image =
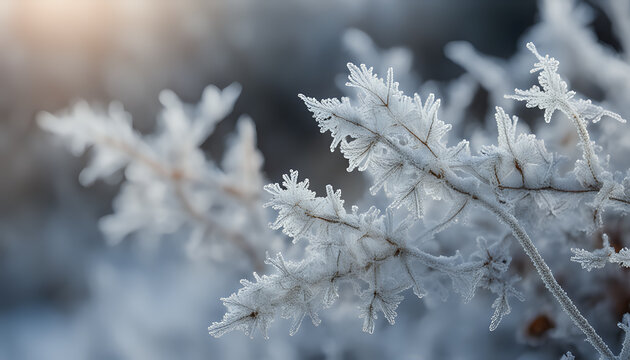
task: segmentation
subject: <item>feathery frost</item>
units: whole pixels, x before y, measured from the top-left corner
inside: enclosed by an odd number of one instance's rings
[[[318,311],[331,306],[337,297],[340,283],[354,283],[354,291],[360,300],[360,317],[364,319],[363,331],[373,333],[379,312],[393,325],[396,315],[395,310],[404,297],[400,293],[411,287],[420,298],[427,292],[423,285],[450,278],[455,288],[469,299],[479,285],[487,287],[507,270],[508,256],[494,244],[488,245],[486,241],[479,241],[480,254],[465,262],[460,254],[449,256],[436,256],[420,250],[408,243],[409,218],[397,223],[390,209],[384,215],[373,207],[362,213],[355,206],[350,213],[345,210],[340,192],[327,185],[327,197],[317,197],[308,187],[308,180],[298,181],[298,172],[293,171],[285,176],[282,185],[274,184],[265,188],[273,197],[267,204],[279,212],[273,227],[280,228],[295,241],[302,238],[308,241],[305,259],[298,262],[285,261],[281,255],[267,261],[275,267],[275,273],[268,276],[255,276],[255,283],[244,280],[244,287],[224,301],[228,309],[224,319],[209,328],[211,334],[219,336],[229,330],[244,328],[245,324],[262,324],[274,318],[270,314],[294,318],[291,334],[296,332],[304,316],[308,314],[315,325],[319,323]],[[490,262],[484,254],[496,255]]]
[[[256,247],[264,246],[256,240],[261,232],[265,232],[265,217],[261,209],[263,178],[261,174],[262,157],[256,147],[256,134],[253,121],[245,116],[238,120],[237,132],[228,143],[221,168],[205,156],[200,147],[212,133],[217,123],[230,113],[241,90],[239,84],[233,84],[222,90],[210,85],[205,89],[200,103],[196,105],[185,104],[170,90],[161,91],[160,98],[163,108],[158,118],[157,129],[153,134],[144,136],[133,129],[131,117],[118,102],[111,104],[107,113],[97,111],[84,102],[77,103],[69,113],[58,116],[46,113],[40,115],[39,122],[42,127],[65,139],[75,155],[80,155],[91,148],[91,160],[80,175],[81,184],[89,185],[98,179],[105,179],[124,169],[125,179],[113,204],[114,213],[101,219],[101,228],[110,242],[116,243],[134,233],[144,237],[166,236],[185,229],[190,235],[188,250],[195,256],[202,255],[220,258],[222,243],[232,243],[237,250],[244,251],[257,268],[262,267],[262,261],[258,259]]]
[[[276,315],[293,319],[292,335],[308,313],[314,324],[319,324],[318,312],[330,306],[338,297],[340,284],[349,283],[357,297],[364,331],[373,333],[379,312],[392,325],[405,290],[411,288],[418,297],[440,292],[444,281],[449,281],[465,301],[469,301],[480,287],[496,295],[489,330],[495,330],[503,318],[511,312],[510,297],[524,301],[524,295],[514,287],[519,278],[510,267],[509,241],[516,240],[531,260],[542,281],[569,317],[604,359],[616,358],[557,282],[523,226],[542,221],[550,214],[557,216],[576,208],[590,209],[573,216],[576,228],[592,231],[602,226],[602,212],[609,208],[625,211],[630,201],[627,190],[628,177],[620,184],[607,168],[607,162],[600,162],[586,128],[587,121],[598,122],[604,115],[624,122],[620,116],[584,100],[575,100],[575,94],[557,72],[560,63],[547,55],[541,56],[531,42],[528,47],[538,59],[531,73],[538,73],[539,85],[507,97],[525,102],[527,107],[544,109],[544,119],[548,123],[556,109],[566,114],[576,127],[583,153],[572,172],[560,171],[558,155],[549,152],[542,141],[532,134],[518,132],[518,118],[509,116],[502,107],[496,107],[497,145],[484,145],[478,154],[471,154],[467,139],[450,146],[446,139],[452,127],[439,118],[440,101],[432,94],[423,99],[416,93],[412,98],[400,92],[390,67],[385,78],[379,78],[368,66],[348,64],[348,87],[356,91],[356,98],[326,99],[322,101],[299,94],[323,132],[331,132],[331,151],[339,149],[348,162],[348,172],[356,169],[370,173],[373,179],[372,195],[383,189],[390,202],[384,215],[374,206],[363,213],[356,207],[346,210],[340,192],[327,185],[325,197],[318,197],[309,188],[308,180],[299,181],[297,171],[284,176],[284,183],[265,186],[272,197],[268,204],[279,214],[272,226],[296,240],[307,240],[304,257],[297,262],[285,260],[279,255],[269,262],[276,268],[274,274],[261,277],[255,274],[255,282],[243,281],[244,287],[224,300],[227,310],[223,320],[210,325],[210,333],[217,336],[234,329],[244,329],[251,335],[254,328],[265,330]],[[494,242],[478,237],[476,250],[466,257],[459,251],[449,255],[422,250],[425,242],[457,221],[473,206],[486,210],[509,228],[512,235],[499,236]],[[573,259],[589,270],[609,261],[627,264],[624,251],[614,258],[606,242],[605,249],[591,253],[578,249]],[[451,206],[435,226],[422,229],[428,203],[438,199]]]
[[[582,267],[588,271],[598,268],[603,268],[608,263],[616,263],[624,267],[630,267],[630,249],[624,248],[617,252],[609,243],[609,239],[607,234],[603,234],[603,247],[595,250],[591,252],[583,249],[572,248],[571,250],[575,255],[571,257],[571,261],[578,262]]]

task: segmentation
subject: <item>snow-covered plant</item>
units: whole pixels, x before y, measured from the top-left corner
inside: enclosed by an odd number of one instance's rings
[[[589,271],[595,268],[603,268],[608,262],[613,263],[617,263],[624,267],[630,267],[630,249],[624,248],[617,252],[614,247],[610,245],[608,236],[604,233],[603,238],[603,248],[595,250],[591,252],[586,250],[574,248],[570,250],[575,254],[570,260],[580,263],[581,267]]]
[[[186,248],[192,256],[209,255],[213,261],[192,261],[171,250],[177,248],[177,244],[160,244],[163,251],[151,253],[150,260],[132,251],[119,253],[113,265],[108,255],[91,259],[92,265],[89,271],[90,296],[80,312],[74,313],[56,329],[60,348],[80,334],[99,341],[87,341],[72,355],[85,358],[94,357],[106,348],[109,356],[155,359],[172,358],[174,353],[192,358],[202,358],[209,353],[221,357],[251,358],[265,356],[281,359],[295,358],[298,351],[330,356],[344,352],[359,354],[366,347],[358,347],[355,334],[331,329],[331,333],[318,338],[323,342],[339,341],[337,348],[324,349],[304,343],[287,347],[286,340],[276,336],[272,342],[251,343],[244,346],[224,341],[207,344],[197,322],[222,312],[222,306],[207,307],[203,302],[233,289],[231,285],[245,273],[262,268],[264,249],[279,248],[278,237],[267,225],[271,210],[263,209],[264,193],[261,171],[262,157],[256,148],[256,135],[252,121],[246,117],[238,120],[236,134],[229,140],[220,167],[205,156],[201,145],[211,133],[214,125],[229,113],[240,91],[236,84],[222,90],[209,86],[198,106],[183,104],[168,90],[159,97],[165,107],[158,119],[158,129],[151,135],[141,135],[133,129],[130,117],[118,104],[112,104],[107,114],[80,102],[66,115],[43,114],[40,121],[42,126],[58,135],[80,155],[89,150],[94,155],[78,179],[87,186],[97,179],[113,179],[123,170],[125,179],[115,204],[115,214],[104,217],[100,225],[109,240],[115,242],[127,236],[138,236],[154,242],[159,236],[177,240],[190,239]],[[9,343],[22,336],[18,333],[4,342]],[[179,183],[187,192],[182,194],[176,190]],[[238,241],[239,237],[247,242],[245,249]],[[151,301],[159,293],[161,301]],[[188,204],[201,204],[194,208]]]
[[[452,128],[438,117],[440,102],[432,94],[421,100],[420,95],[406,96],[400,91],[390,68],[385,79],[378,78],[369,67],[347,64],[350,71],[348,86],[358,91],[358,102],[348,98],[319,100],[300,95],[323,132],[330,131],[333,138],[331,151],[338,147],[349,163],[348,170],[368,171],[374,179],[370,192],[375,195],[382,188],[391,202],[384,213],[375,207],[362,211],[354,205],[348,212],[339,192],[327,185],[325,197],[318,197],[309,188],[308,180],[299,181],[296,170],[284,176],[284,183],[269,185],[265,188],[273,197],[267,204],[279,212],[272,227],[281,230],[295,241],[308,240],[304,258],[298,261],[285,260],[281,254],[267,260],[277,270],[272,275],[256,276],[254,282],[242,280],[243,288],[223,300],[228,310],[223,319],[209,327],[210,333],[217,336],[239,328],[252,336],[257,329],[265,336],[269,324],[277,315],[293,319],[292,333],[296,332],[307,313],[316,326],[320,321],[317,312],[332,305],[339,296],[340,284],[351,284],[360,301],[360,317],[364,319],[363,331],[372,332],[379,311],[392,324],[404,290],[411,288],[418,297],[443,291],[446,280],[468,301],[473,297],[477,288],[487,289],[496,295],[490,329],[495,330],[503,317],[511,312],[509,297],[524,300],[524,295],[514,287],[519,278],[509,266],[512,258],[508,245],[514,238],[530,259],[543,283],[564,311],[603,359],[619,359],[630,351],[625,346],[618,357],[613,353],[558,283],[527,232],[535,232],[531,224],[545,224],[549,216],[570,218],[571,226],[589,232],[602,227],[602,212],[610,207],[625,212],[630,201],[625,186],[630,180],[609,169],[607,159],[601,160],[587,130],[588,121],[598,122],[604,116],[625,122],[620,116],[585,99],[578,99],[558,73],[558,62],[547,55],[542,57],[531,42],[526,46],[538,58],[531,73],[538,72],[538,84],[527,90],[517,90],[507,97],[544,110],[544,119],[548,123],[557,109],[577,128],[582,156],[571,171],[563,171],[559,155],[547,151],[543,141],[532,134],[517,134],[517,120],[497,106],[495,116],[498,132],[498,144],[483,146],[478,154],[471,154],[466,139],[450,146],[445,137]],[[511,235],[488,234],[477,240],[477,250],[466,257],[460,253],[434,253],[426,242],[466,215],[472,207],[482,209],[509,228]],[[428,204],[436,201],[444,203],[450,208],[438,215],[441,220],[433,227],[423,223]],[[577,253],[576,260],[593,268],[600,254]],[[463,250],[470,239],[457,239]],[[482,224],[470,223],[471,233]]]
[[[252,120],[244,116],[239,119],[236,134],[229,143],[220,167],[205,156],[201,146],[213,131],[217,123],[230,113],[240,93],[240,85],[233,84],[222,90],[210,85],[205,89],[201,102],[195,106],[182,103],[173,92],[166,90],[159,95],[163,106],[155,133],[143,136],[132,127],[131,117],[119,103],[112,103],[107,112],[96,110],[84,102],[79,102],[66,114],[57,116],[47,113],[40,115],[40,126],[65,139],[75,155],[81,155],[90,147],[92,155],[90,162],[80,173],[79,180],[84,185],[89,185],[99,178],[108,178],[124,169],[125,180],[114,202],[114,213],[101,219],[100,225],[108,240],[114,244],[133,233],[148,239],[165,236],[181,231],[190,233],[187,249],[195,256],[201,254],[220,259],[226,250],[225,244],[229,243],[247,255],[254,268],[260,268],[262,264],[258,250],[275,246],[272,242],[264,243],[259,240],[265,232],[266,217],[261,207],[263,178],[261,174],[262,156],[256,148],[256,134]],[[274,239],[269,235],[264,241]]]

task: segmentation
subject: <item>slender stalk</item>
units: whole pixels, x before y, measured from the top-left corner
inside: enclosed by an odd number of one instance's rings
[[[480,201],[485,207],[492,212],[504,223],[510,227],[512,233],[532,262],[546,287],[552,294],[560,304],[563,309],[575,324],[586,336],[588,342],[592,344],[604,359],[614,360],[616,357],[607,345],[590,324],[587,319],[583,316],[567,294],[558,283],[552,272],[523,228],[514,216],[497,207],[490,203],[486,203],[481,200]]]
[[[564,290],[558,283],[549,267],[524,229],[514,216],[492,201],[486,199],[478,195],[465,190],[464,186],[456,185],[459,179],[451,175],[446,174],[443,180],[445,184],[456,191],[469,196],[476,202],[497,216],[498,219],[509,227],[526,254],[530,259],[546,287],[555,298],[565,312],[579,329],[584,333],[587,339],[603,358],[609,360],[615,360],[615,356],[607,345],[578,309]]]
[[[614,360],[616,357],[607,345],[578,309],[564,290],[558,283],[551,270],[522,226],[515,217],[500,206],[494,202],[476,194],[466,191],[464,187],[457,183],[458,179],[447,174],[444,182],[454,190],[464,194],[468,194],[476,202],[497,216],[499,220],[508,226],[528,257],[529,257],[546,287],[558,302],[562,308],[574,323],[585,335],[587,339],[603,358],[609,360]]]

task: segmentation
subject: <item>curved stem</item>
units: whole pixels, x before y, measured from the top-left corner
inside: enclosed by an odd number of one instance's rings
[[[447,175],[444,180],[445,184],[456,191],[469,196],[479,204],[497,216],[499,220],[508,226],[528,257],[529,257],[546,287],[558,302],[562,308],[574,323],[585,335],[587,339],[603,358],[609,360],[614,360],[616,357],[607,345],[578,309],[564,290],[558,283],[551,270],[522,226],[514,216],[492,201],[486,199],[477,194],[466,191],[465,187],[458,183],[457,177]]]
[[[558,283],[550,269],[525,231],[514,216],[491,204],[482,202],[486,208],[492,212],[504,223],[510,227],[514,236],[519,242],[525,252],[531,260],[546,287],[552,294],[560,304],[563,309],[575,324],[587,337],[587,341],[593,345],[603,358],[613,360],[617,358],[575,305],[567,294]]]

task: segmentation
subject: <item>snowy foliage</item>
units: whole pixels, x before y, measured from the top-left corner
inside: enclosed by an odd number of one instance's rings
[[[596,268],[603,268],[608,262],[613,263],[617,263],[624,267],[630,267],[630,249],[624,248],[617,252],[610,244],[608,236],[604,233],[603,238],[603,247],[592,252],[582,249],[570,249],[575,255],[570,260],[580,263],[581,267],[589,271]]]
[[[558,283],[527,233],[526,225],[545,219],[548,213],[559,215],[570,208],[588,208],[590,214],[581,214],[582,229],[592,231],[602,226],[601,214],[605,208],[617,208],[625,211],[630,199],[624,191],[624,187],[598,158],[586,128],[587,120],[598,121],[604,115],[623,122],[619,115],[594,105],[588,100],[576,100],[558,73],[558,62],[547,55],[541,56],[531,42],[528,47],[538,60],[531,72],[539,72],[539,84],[526,91],[518,90],[510,98],[527,101],[527,106],[542,108],[547,123],[556,109],[565,112],[577,130],[583,155],[571,172],[562,171],[558,165],[558,156],[546,150],[544,143],[532,134],[517,134],[517,121],[498,106],[495,115],[498,131],[497,145],[487,145],[476,155],[471,154],[466,139],[450,146],[445,137],[452,128],[438,117],[440,102],[431,94],[423,100],[419,95],[407,96],[400,91],[390,68],[385,79],[374,74],[372,68],[347,64],[350,74],[346,85],[357,90],[357,101],[348,98],[319,100],[300,95],[323,132],[330,132],[333,138],[331,151],[339,147],[349,164],[348,170],[368,171],[374,179],[370,190],[373,195],[383,188],[390,205],[384,215],[375,207],[363,212],[356,206],[347,211],[340,193],[328,185],[325,197],[318,197],[309,188],[308,180],[299,181],[296,170],[284,176],[284,183],[266,186],[273,199],[267,204],[279,212],[272,228],[281,229],[296,242],[303,239],[309,241],[302,261],[287,261],[280,255],[267,261],[277,269],[273,275],[255,276],[255,282],[243,280],[243,289],[223,300],[228,310],[223,320],[212,325],[209,333],[218,336],[235,329],[244,329],[250,336],[258,328],[265,337],[269,324],[277,315],[293,319],[291,334],[295,333],[305,315],[309,315],[315,325],[319,323],[318,311],[330,306],[337,296],[339,283],[350,283],[361,301],[359,316],[364,319],[363,331],[372,333],[379,311],[392,325],[404,290],[412,287],[418,298],[437,290],[447,278],[467,302],[480,286],[496,294],[490,328],[495,330],[502,318],[511,312],[509,297],[525,300],[514,286],[519,278],[509,272],[511,257],[507,241],[515,239],[530,259],[543,282],[569,317],[604,359],[617,358],[591,326]],[[459,251],[453,254],[436,254],[423,250],[424,237],[432,237],[466,214],[471,207],[484,209],[509,228],[512,234],[490,242],[482,238],[477,240],[478,250],[465,259]],[[412,226],[421,226],[428,201],[443,201],[451,206],[436,228],[426,228],[420,238],[407,231]],[[541,211],[523,211],[518,205],[531,199]],[[578,261],[595,266],[585,252],[578,252]],[[400,207],[408,212],[402,221],[395,221],[395,214]],[[555,204],[567,202],[572,205],[559,208]]]
[[[494,359],[498,358],[577,359],[596,358],[582,332],[603,358],[630,359],[630,317],[626,301],[628,282],[625,270],[612,266],[598,272],[607,262],[628,266],[627,228],[621,218],[630,202],[630,161],[621,154],[630,150],[627,129],[612,121],[597,122],[605,116],[620,121],[629,113],[630,84],[628,7],[624,0],[602,2],[624,50],[620,54],[599,44],[590,25],[592,10],[571,0],[542,0],[540,21],[523,38],[536,43],[541,53],[530,43],[507,61],[486,56],[465,42],[450,43],[445,54],[467,72],[447,84],[419,83],[419,77],[411,71],[411,52],[404,48],[381,49],[361,30],[349,29],[341,40],[356,63],[372,64],[374,69],[351,65],[346,98],[322,100],[301,96],[323,131],[333,134],[332,150],[339,148],[349,163],[348,170],[364,171],[372,181],[373,201],[360,200],[361,207],[345,206],[339,190],[327,185],[325,196],[317,196],[306,180],[291,170],[282,183],[265,186],[260,172],[262,158],[255,147],[256,132],[250,120],[241,119],[220,163],[213,163],[200,148],[217,123],[230,112],[239,88],[208,88],[199,106],[183,105],[175,95],[165,91],[160,98],[164,106],[155,134],[142,135],[132,128],[130,116],[116,103],[105,113],[80,102],[67,116],[42,115],[41,126],[65,138],[77,156],[91,148],[92,160],[79,177],[82,184],[125,176],[112,215],[102,218],[102,229],[113,243],[127,236],[188,238],[191,255],[203,254],[220,261],[220,269],[205,277],[206,267],[173,276],[187,279],[170,289],[161,276],[144,286],[141,279],[131,279],[123,269],[117,269],[118,278],[94,296],[99,316],[115,323],[109,340],[96,335],[100,348],[122,343],[121,354],[158,358],[165,343],[199,330],[198,321],[191,325],[184,314],[196,320],[218,315],[214,294],[229,291],[231,265],[247,258],[246,271],[256,270],[253,279],[241,281],[242,289],[223,300],[228,313],[209,330],[216,337],[235,330],[272,339],[266,345],[272,355],[255,352],[255,357],[294,358],[315,347],[326,358],[377,358],[375,348],[393,357]],[[277,254],[276,236],[265,229],[268,218],[262,209],[263,197],[278,214],[272,226],[292,238],[296,246]],[[307,315],[318,328],[306,326],[291,340],[274,333],[269,324],[278,317],[290,319],[289,334],[295,335]],[[212,354],[248,353],[235,336],[211,342]],[[478,119],[468,112],[479,92],[488,91],[486,118]],[[377,332],[379,338],[367,344],[356,324],[344,318],[356,304],[364,332]],[[165,291],[184,316],[177,318],[152,297]],[[261,276],[264,248],[272,253],[265,261],[274,272]],[[464,300],[441,303],[451,288]],[[543,112],[524,112],[512,98]],[[402,299],[414,293],[427,307]],[[237,38],[242,52],[253,53],[244,43],[253,40]],[[537,84],[530,88],[532,55]],[[331,335],[343,346],[330,350]],[[401,90],[417,91],[423,95],[406,96]],[[123,308],[114,305],[124,291]],[[488,325],[496,334],[479,331]],[[305,163],[301,175],[311,171]]]
[[[202,255],[220,259],[227,243],[245,253],[254,266],[259,268],[263,263],[258,257],[257,247],[274,247],[272,242],[261,244],[258,238],[261,232],[265,233],[265,215],[261,208],[263,179],[261,174],[262,156],[256,148],[256,134],[252,120],[246,117],[239,119],[237,133],[228,144],[221,167],[207,158],[200,147],[212,133],[217,123],[230,113],[241,90],[237,83],[222,90],[210,85],[205,89],[201,102],[195,106],[182,103],[175,94],[167,90],[161,93],[160,98],[163,108],[154,134],[144,136],[133,129],[131,117],[118,102],[111,104],[106,114],[94,109],[85,102],[78,102],[69,113],[58,116],[46,113],[40,116],[41,127],[65,139],[75,155],[80,155],[91,148],[91,161],[81,172],[79,179],[83,185],[89,185],[98,179],[107,179],[124,169],[125,179],[113,206],[116,212],[101,219],[101,228],[111,243],[116,243],[133,233],[147,238],[170,235],[184,229],[191,234],[187,248],[193,256]]]
[[[452,256],[434,256],[406,244],[408,222],[395,223],[391,210],[382,216],[375,207],[361,213],[355,206],[349,214],[344,208],[340,193],[327,186],[327,197],[318,197],[308,189],[308,180],[298,181],[298,172],[292,171],[290,175],[285,175],[283,185],[275,184],[265,188],[274,196],[268,205],[280,212],[273,228],[280,228],[295,240],[308,239],[307,259],[298,263],[285,261],[281,255],[267,261],[277,269],[276,275],[256,277],[256,284],[243,280],[244,288],[224,301],[230,310],[224,321],[211,326],[211,333],[217,336],[235,328],[245,328],[248,334],[257,327],[264,331],[276,313],[294,318],[291,334],[296,332],[304,316],[308,314],[315,325],[319,323],[318,310],[330,307],[337,298],[339,284],[358,281],[365,285],[356,287],[357,294],[362,300],[360,317],[364,319],[363,330],[370,333],[374,331],[374,322],[379,311],[393,325],[396,315],[395,309],[403,298],[399,293],[409,288],[420,298],[426,294],[428,288],[438,286],[442,278],[450,278],[459,291],[469,299],[478,285],[491,286],[507,269],[508,257],[496,246],[480,240],[480,250],[475,259],[466,263],[458,253]],[[390,278],[392,273],[405,275]]]
[[[603,116],[608,116],[623,123],[627,122],[617,114],[592,104],[590,100],[574,100],[575,92],[568,90],[568,84],[557,74],[559,62],[546,54],[543,58],[539,53],[533,43],[528,43],[527,47],[537,58],[539,62],[534,64],[533,73],[539,72],[538,79],[540,86],[534,85],[530,90],[515,90],[515,94],[507,97],[517,100],[526,101],[526,107],[537,107],[543,110],[545,122],[549,123],[554,112],[559,109],[573,122],[577,129],[583,151],[583,159],[577,162],[575,170],[577,178],[583,185],[590,186],[598,185],[600,181],[600,175],[602,171],[592,145],[588,132],[586,128],[589,120],[595,123],[599,122]]]

